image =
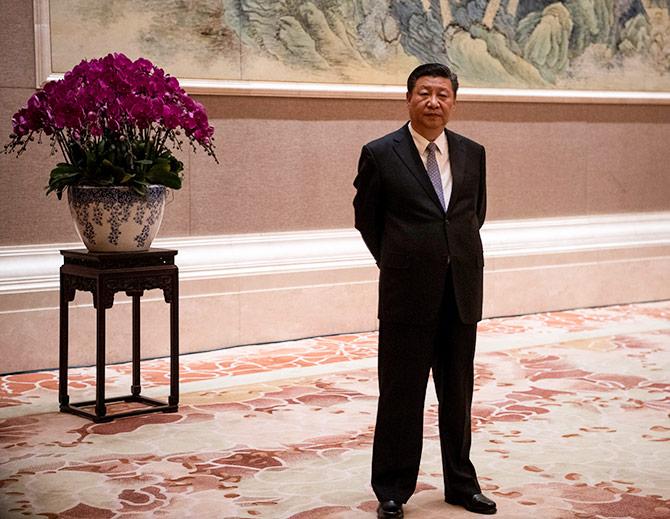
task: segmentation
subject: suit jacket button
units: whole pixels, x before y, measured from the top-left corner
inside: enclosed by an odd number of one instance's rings
[[[448,226],[449,222],[449,221],[446,217],[445,220],[445,224],[447,224]]]

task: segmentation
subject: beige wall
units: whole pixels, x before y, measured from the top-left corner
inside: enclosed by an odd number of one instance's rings
[[[216,130],[218,165],[203,153],[187,155],[184,188],[176,192],[167,212],[161,236],[181,236],[349,227],[352,223],[353,182],[360,145],[403,124],[405,112],[403,101],[307,99],[201,96]],[[486,145],[488,164],[489,220],[626,212],[670,210],[670,106],[635,106],[492,103],[461,102],[450,127]],[[7,201],[0,206],[0,245],[76,241],[66,205],[52,196],[45,198],[43,190],[55,158],[49,156],[48,145],[35,146],[19,159],[0,154],[0,189]],[[9,135],[11,115],[32,92],[29,88],[3,87],[0,91],[0,135]]]
[[[201,96],[215,127],[219,165],[202,153],[184,155],[186,183],[169,204],[160,237],[178,237],[344,228],[352,227],[352,182],[361,145],[400,126],[406,118],[404,101]],[[488,158],[489,221],[584,215],[670,211],[670,105],[612,105],[463,102],[458,105],[451,128],[485,144]],[[241,303],[237,293],[249,280],[225,288],[232,298],[220,304],[203,297],[198,306],[182,306],[191,319],[229,324],[216,335],[181,329],[184,352],[261,340],[368,329],[374,326],[374,268],[357,272],[326,273],[323,278],[336,287],[338,308],[348,310],[348,316],[297,329],[295,323],[318,297],[332,298],[332,290],[307,292],[287,288],[290,280],[296,287],[315,282],[309,275],[255,280],[261,287],[251,302]],[[34,147],[20,159],[0,154],[0,246],[77,242],[66,204],[43,195],[49,171],[57,159],[49,156],[49,147],[45,144]],[[590,279],[605,284],[609,276],[622,276],[622,262],[610,272],[596,262],[608,259],[590,253],[588,273],[583,271],[577,285],[562,289],[563,297],[551,304],[538,290],[528,297],[516,293],[510,306],[501,303],[518,280],[537,285],[539,258],[498,260],[502,272],[495,273],[496,262],[487,262],[489,294],[501,297],[487,302],[487,315],[664,297],[670,297],[670,287],[640,290],[641,277],[634,292],[620,291],[615,295],[590,286],[588,298],[579,298],[580,286]],[[11,116],[34,91],[35,75],[32,1],[0,0],[0,137],[9,135]],[[0,349],[12,357],[14,349],[26,347],[39,336],[48,337],[47,355],[14,363],[9,371],[55,365],[56,293],[35,296],[15,294],[0,301],[2,338],[10,332],[23,339],[13,346],[0,343]],[[668,248],[644,252],[641,257],[663,257],[651,270],[637,263],[636,276],[668,264]],[[356,308],[347,308],[347,294],[354,294],[367,310],[359,320]],[[556,278],[541,273],[543,279],[557,286],[571,275],[569,268]],[[286,314],[277,314],[277,285],[282,287]],[[549,263],[578,264],[585,257],[552,258]],[[297,292],[304,295],[302,306],[290,307]],[[368,285],[347,286],[347,279],[368,280]],[[261,323],[273,323],[274,335],[268,336]],[[527,265],[526,277],[508,274]],[[29,328],[37,316],[49,325]],[[242,305],[246,303],[249,320],[242,323]],[[200,290],[187,284],[181,293]],[[22,312],[14,321],[8,316],[15,311]],[[90,355],[82,355],[79,362],[90,362]],[[226,321],[217,317],[225,306]],[[117,353],[114,360],[125,358],[126,353]],[[47,314],[30,311],[42,307]],[[505,278],[497,288],[492,282]],[[632,257],[630,252],[615,257]]]

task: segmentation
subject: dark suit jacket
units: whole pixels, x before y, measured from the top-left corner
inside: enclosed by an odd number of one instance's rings
[[[461,321],[470,324],[478,322],[482,316],[483,253],[479,230],[484,223],[486,208],[485,153],[484,146],[446,129],[453,185],[451,196],[446,213],[442,208],[406,124],[400,129],[365,145],[362,150],[354,186],[358,189],[354,199],[355,225],[380,268],[378,318],[394,322],[412,324],[428,324],[437,321],[443,299],[447,273],[451,266],[455,297]]]

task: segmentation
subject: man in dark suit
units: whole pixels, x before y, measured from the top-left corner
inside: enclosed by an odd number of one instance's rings
[[[486,207],[485,170],[485,150],[481,145],[445,128],[455,105],[458,83],[456,75],[446,66],[438,63],[418,66],[408,77],[406,97],[410,121],[400,129],[365,145],[362,150],[354,186],[357,191],[354,199],[355,225],[380,268],[378,316],[380,320],[378,366],[380,392],[373,449],[372,486],[379,501],[378,518],[403,517],[402,506],[415,491],[421,456],[424,402],[429,373],[432,369],[439,406],[439,427],[446,501],[477,513],[492,514],[496,512],[496,504],[482,494],[469,454],[471,441],[470,413],[473,388],[473,365],[477,324],[482,314],[483,253],[479,230],[484,222]]]

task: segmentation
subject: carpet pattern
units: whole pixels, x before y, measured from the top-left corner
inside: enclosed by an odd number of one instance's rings
[[[180,364],[181,401],[178,413],[144,415],[99,424],[57,411],[57,371],[0,376],[0,517],[93,518],[164,517],[308,519],[312,518],[347,519],[374,517],[376,503],[368,482],[376,403],[376,333],[363,333],[221,350],[182,356]],[[479,326],[473,418],[473,457],[484,491],[498,503],[498,518],[660,519],[670,517],[670,301],[485,320]],[[426,402],[424,452],[417,491],[405,508],[407,518],[475,517],[464,509],[443,503],[436,402],[431,388]],[[169,366],[166,358],[142,362],[143,394],[161,398],[168,394]],[[73,401],[92,399],[96,388],[93,368],[70,369],[70,394]],[[126,393],[130,385],[130,364],[107,366],[107,396]]]

